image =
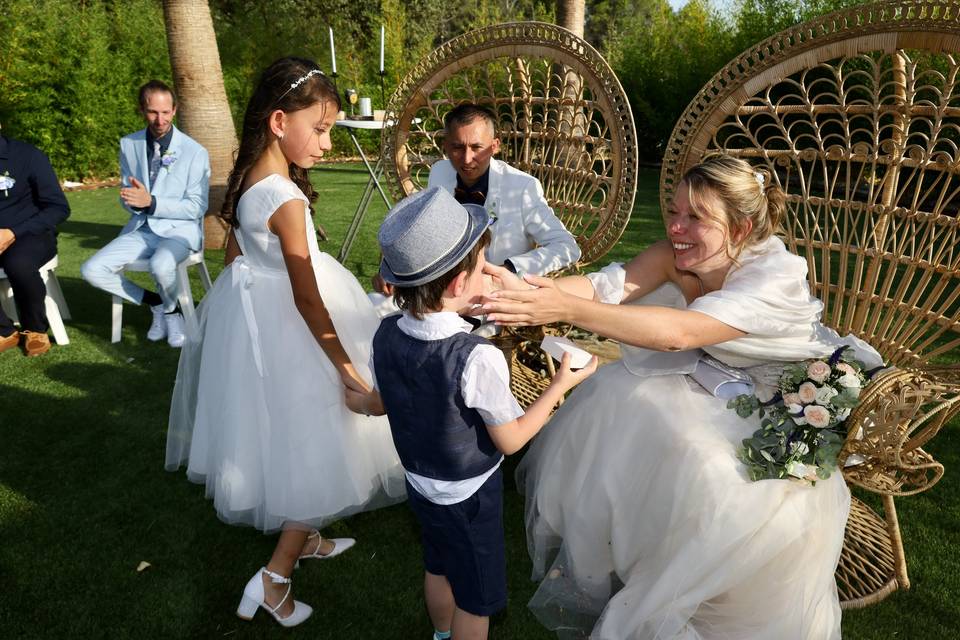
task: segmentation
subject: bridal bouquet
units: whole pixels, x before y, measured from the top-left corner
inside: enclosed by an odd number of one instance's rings
[[[751,480],[794,478],[815,483],[817,479],[827,479],[836,468],[838,456],[847,434],[845,420],[859,402],[860,393],[868,379],[861,364],[845,355],[846,347],[841,347],[826,360],[814,359],[787,365],[779,379],[779,390],[770,401],[761,403],[755,395],[740,395],[726,405],[745,418],[759,411],[762,427],[745,440],[738,452],[739,459],[746,464]]]

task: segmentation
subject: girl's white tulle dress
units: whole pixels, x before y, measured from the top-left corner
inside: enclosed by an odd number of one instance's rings
[[[303,200],[307,239],[320,293],[342,343],[359,374],[370,383],[369,363],[372,339],[380,321],[355,277],[318,247],[305,196],[293,182],[274,173],[253,185],[239,199],[237,214],[241,225],[235,233],[243,254],[224,270],[199,306],[200,342],[188,342],[182,349],[171,407],[167,441],[166,468],[173,471],[185,464],[189,480],[204,484],[220,518],[228,523],[252,525],[266,532],[277,531],[288,521],[319,527],[350,514],[402,501],[405,496],[403,471],[393,444],[387,419],[355,415],[345,406],[343,383],[297,310],[278,237],[267,229],[267,221],[282,203],[295,199]]]
[[[742,440],[760,426],[758,418],[743,419],[689,377],[700,353],[660,353],[624,346],[622,360],[608,365],[578,387],[535,441],[518,469],[518,486],[526,493],[528,545],[540,585],[530,605],[540,620],[563,637],[591,637],[611,640],[658,639],[823,640],[840,637],[840,612],[834,576],[849,508],[849,492],[839,472],[813,486],[787,480],[750,481],[735,454]],[[883,364],[874,349],[852,337],[842,338],[819,322],[822,304],[808,293],[805,261],[787,252],[781,240],[773,238],[744,253],[720,290],[700,297],[688,306],[746,332],[749,336],[705,349],[713,356],[752,375],[759,393],[771,394],[784,362],[830,355],[841,343],[851,346],[869,369]],[[636,303],[686,307],[679,289],[669,283]]]

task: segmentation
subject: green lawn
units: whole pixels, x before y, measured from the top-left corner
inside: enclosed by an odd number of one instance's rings
[[[218,520],[201,487],[163,469],[166,422],[178,351],[145,340],[149,313],[126,306],[123,342],[109,344],[110,298],[80,281],[79,264],[116,234],[125,218],[117,203],[115,189],[68,194],[74,214],[61,228],[59,277],[74,318],[67,327],[72,343],[33,360],[11,350],[0,357],[0,638],[217,638],[299,637],[341,639],[429,639],[430,627],[422,602],[420,553],[415,522],[403,505],[354,517],[328,528],[326,534],[356,536],[359,546],[346,557],[327,563],[308,563],[295,574],[297,597],[316,607],[314,617],[294,631],[283,630],[262,613],[250,624],[233,616],[244,583],[269,556],[275,540],[251,529],[225,525]],[[929,448],[949,469],[943,481],[931,491],[898,503],[913,587],[869,609],[845,613],[844,636],[863,639],[953,637],[960,620],[958,452],[956,421]],[[505,496],[511,602],[507,612],[493,619],[492,638],[550,638],[524,606],[534,589],[523,536],[522,500],[509,483]],[[335,256],[367,176],[360,165],[331,165],[314,173],[320,193],[317,218],[331,236],[324,249]],[[623,260],[661,234],[654,170],[641,173],[635,216],[613,257]],[[347,264],[366,287],[376,267],[375,230],[385,210],[377,197]],[[221,252],[207,251],[208,263],[214,276],[220,271]],[[135,571],[141,560],[152,564],[144,572]],[[507,464],[508,479],[518,458]]]

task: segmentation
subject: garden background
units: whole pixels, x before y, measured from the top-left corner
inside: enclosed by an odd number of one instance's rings
[[[117,175],[117,139],[143,125],[136,108],[136,89],[149,78],[172,80],[161,0],[0,0],[0,119],[5,135],[34,143],[48,154],[61,180],[97,180]],[[471,29],[506,21],[525,20],[555,21],[555,0],[217,0],[209,0],[234,124],[238,124],[258,72],[274,59],[286,55],[306,56],[330,71],[329,26],[334,30],[339,88],[354,88],[373,99],[374,108],[383,108],[378,73],[381,23],[386,27],[385,90],[387,99],[407,71],[420,59],[447,39]],[[584,37],[608,59],[631,100],[643,162],[657,163],[677,117],[707,80],[739,52],[792,24],[862,0],[691,0],[676,12],[666,0],[587,0]],[[337,131],[336,152],[349,155],[354,151],[344,131]],[[367,149],[376,150],[380,138],[370,134],[361,137]]]
[[[33,360],[13,351],[0,355],[0,638],[231,638],[298,637],[350,639],[428,638],[430,632],[420,589],[420,561],[416,524],[403,505],[349,518],[324,533],[358,537],[359,547],[336,562],[307,564],[296,575],[296,596],[316,607],[318,613],[300,629],[283,630],[261,613],[253,623],[243,623],[232,615],[245,581],[269,555],[275,540],[256,531],[219,522],[201,487],[162,469],[167,416],[178,351],[144,340],[150,314],[127,306],[122,342],[109,343],[109,298],[81,281],[78,265],[117,233],[125,218],[113,188],[68,193],[73,216],[59,228],[60,278],[74,318],[67,326],[72,343]],[[171,78],[160,0],[0,0],[0,120],[5,135],[33,142],[49,154],[61,179],[95,182],[117,177],[117,138],[143,126],[135,106],[137,86],[150,77]],[[554,20],[553,0],[354,0],[210,0],[233,119],[238,120],[258,69],[280,55],[306,55],[329,67],[328,25],[334,28],[341,88],[356,87],[379,107],[379,24],[387,25],[386,90],[390,92],[416,60],[441,42],[468,29],[514,19]],[[676,12],[663,0],[587,1],[586,38],[608,58],[630,96],[645,162],[654,166],[677,117],[702,84],[735,54],[782,28],[852,1],[744,0],[719,4],[695,0]],[[952,638],[960,621],[960,497],[960,438],[955,420],[929,447],[948,473],[932,491],[897,502],[913,587],[867,609],[844,612],[845,639]],[[506,501],[510,607],[493,621],[491,638],[551,638],[524,606],[534,589],[523,536],[522,499],[508,482]],[[320,195],[317,218],[331,236],[322,249],[336,253],[367,178],[361,165],[336,162],[311,173]],[[657,190],[657,168],[641,168],[633,220],[608,260],[624,260],[662,235]],[[376,267],[375,228],[385,211],[376,199],[347,265],[366,287]],[[206,257],[214,277],[219,272],[223,253],[212,249]],[[334,153],[352,154],[344,132],[338,130]],[[374,152],[378,139],[368,136],[363,143]],[[520,455],[507,462],[508,479]]]

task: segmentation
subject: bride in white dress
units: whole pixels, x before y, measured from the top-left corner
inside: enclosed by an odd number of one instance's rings
[[[281,531],[272,559],[248,581],[237,614],[248,620],[262,606],[284,627],[299,624],[311,614],[310,606],[292,600],[289,579],[296,563],[304,558],[329,559],[353,546],[353,539],[323,539],[316,530],[343,516],[404,500],[404,476],[386,419],[353,414],[345,405],[345,388],[369,392],[372,339],[380,319],[354,276],[318,247],[309,205],[315,196],[306,171],[330,148],[330,132],[340,106],[335,87],[309,59],[283,58],[266,68],[246,110],[240,151],[229,183],[223,214],[233,225],[227,250],[226,267],[200,306],[201,341],[183,347],[171,406],[166,461],[168,471],[186,465],[188,479],[203,484],[222,521],[254,526],[268,533]]]
[[[822,640],[841,637],[840,612],[834,576],[849,508],[849,492],[839,471],[814,486],[790,480],[751,481],[735,450],[760,426],[757,415],[745,420],[689,377],[702,351],[751,374],[759,394],[770,396],[785,362],[830,355],[839,345],[848,344],[869,370],[883,363],[873,348],[853,337],[842,338],[819,322],[823,304],[809,295],[806,264],[773,235],[783,211],[785,197],[766,175],[740,160],[719,157],[695,167],[685,176],[665,217],[668,240],[656,243],[625,265],[611,265],[597,274],[553,280],[526,277],[538,289],[500,291],[485,308],[503,324],[538,324],[563,320],[622,342],[623,360],[607,365],[575,391],[534,443],[518,469],[518,486],[526,493],[528,546],[540,585],[530,605],[540,620],[560,636],[610,639],[719,639]],[[491,268],[508,289],[520,289],[522,284],[505,272]]]

